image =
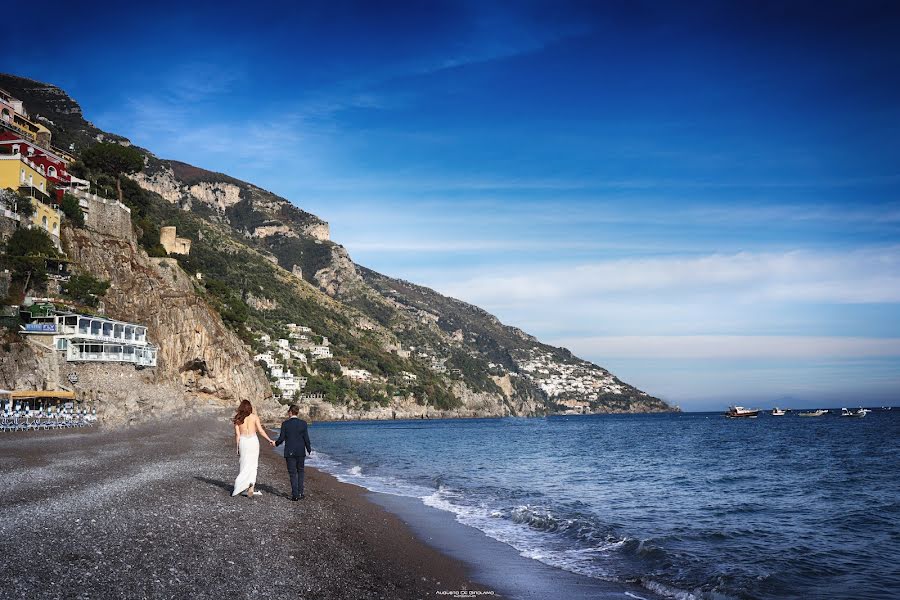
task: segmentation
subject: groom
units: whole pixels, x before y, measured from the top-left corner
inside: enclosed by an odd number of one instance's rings
[[[291,501],[297,501],[305,497],[303,492],[304,486],[304,465],[307,452],[311,454],[312,450],[308,433],[308,427],[306,422],[298,417],[299,409],[295,403],[288,407],[288,419],[282,423],[280,434],[274,446],[285,444],[284,454],[291,482],[292,494]]]

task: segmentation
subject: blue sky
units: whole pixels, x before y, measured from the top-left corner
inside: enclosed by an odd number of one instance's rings
[[[625,380],[688,409],[719,409],[729,402],[851,405],[900,402],[900,52],[900,8],[891,2],[740,3],[542,2],[308,3],[295,7],[200,2],[136,7],[119,4],[59,8],[47,43],[36,43],[15,31],[0,58],[0,70],[58,84],[80,102],[89,120],[163,156],[230,174],[279,193],[331,223],[333,239],[345,245],[357,262],[480,305],[506,321],[609,368]]]

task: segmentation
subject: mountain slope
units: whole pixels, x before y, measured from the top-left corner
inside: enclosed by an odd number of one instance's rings
[[[179,235],[192,239],[191,255],[177,258],[183,270],[203,278],[199,289],[248,344],[261,351],[261,336],[286,337],[289,322],[307,326],[330,341],[335,357],[344,368],[365,369],[374,377],[364,384],[349,383],[328,360],[295,365],[310,380],[308,391],[321,392],[327,401],[318,407],[321,415],[335,417],[379,417],[430,414],[437,416],[539,414],[565,410],[579,412],[637,412],[673,410],[666,403],[624,383],[600,367],[506,325],[483,310],[411,283],[394,279],[354,264],[344,247],[330,240],[328,223],[283,198],[250,183],[176,161],[161,160],[145,149],[145,167],[124,190],[146,248],[153,246],[159,225],[177,225]],[[80,152],[101,139],[128,143],[124,138],[102,132],[84,119],[77,103],[56,87],[8,75],[0,75],[0,86],[16,96],[53,131],[54,143]]]

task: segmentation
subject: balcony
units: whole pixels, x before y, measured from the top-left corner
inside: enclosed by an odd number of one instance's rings
[[[157,348],[153,346],[136,346],[127,344],[105,343],[76,339],[78,340],[70,340],[66,347],[66,359],[70,362],[117,362],[130,363],[140,366],[154,367],[157,363]]]
[[[146,335],[146,327],[125,323],[96,318],[79,317],[76,329],[69,331],[72,325],[66,325],[67,333],[71,333],[82,339],[104,342],[116,342],[137,345],[144,345],[148,343]]]

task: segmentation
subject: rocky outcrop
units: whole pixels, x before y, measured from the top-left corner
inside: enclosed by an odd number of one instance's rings
[[[214,208],[220,212],[224,212],[227,208],[236,204],[241,200],[241,190],[235,185],[229,183],[213,182],[201,182],[190,187],[189,192],[192,197]]]
[[[261,416],[274,418],[281,415],[281,407],[272,400],[270,387],[263,371],[251,361],[249,350],[195,291],[193,282],[172,259],[152,259],[136,246],[135,239],[107,236],[97,232],[65,228],[63,236],[71,257],[80,270],[112,282],[103,303],[109,317],[148,325],[148,338],[159,347],[158,366],[138,371],[132,366],[100,364],[78,366],[79,382],[89,400],[99,400],[105,420],[113,422],[129,421],[137,408],[143,415],[207,406],[232,407],[245,398],[257,403]],[[57,356],[50,350],[51,359],[32,349],[17,356],[3,356],[3,365],[12,360],[27,367],[14,376],[6,375],[10,385],[51,389],[60,384],[59,370],[51,367]]]
[[[56,352],[51,349],[29,342],[25,339],[12,333],[3,338],[3,350],[0,354],[0,389],[13,390],[46,390],[55,391],[68,388],[62,385],[59,368],[55,356]]]
[[[173,169],[164,164],[147,173],[141,172],[136,174],[131,177],[143,188],[158,194],[172,204],[180,204],[188,208],[193,201],[198,201],[209,206],[218,212],[222,212],[241,201],[241,190],[236,184],[225,182],[198,182],[191,185],[187,185],[177,179]]]
[[[320,288],[332,297],[339,297],[350,293],[356,290],[363,284],[361,276],[346,250],[343,246],[333,245],[331,249],[331,259],[328,265],[315,273],[314,278]]]
[[[323,221],[313,222],[301,227],[302,232],[307,236],[317,240],[326,241],[330,239],[330,227],[328,223]]]
[[[286,237],[298,237],[298,234],[289,227],[283,224],[277,223],[279,224],[267,224],[253,229],[252,237],[257,238],[265,238],[277,235],[283,235]]]
[[[173,204],[176,204],[183,200],[184,193],[181,187],[175,178],[173,169],[166,167],[149,174],[145,172],[139,172],[131,177],[143,188],[159,195],[167,201]]]
[[[458,381],[453,387],[453,392],[463,405],[452,409],[439,409],[426,403],[420,404],[410,397],[394,398],[387,406],[377,406],[366,409],[359,406],[337,405],[319,400],[306,401],[300,404],[301,411],[306,418],[313,421],[417,419],[466,418],[480,418],[518,416],[534,416],[546,414],[546,410],[539,400],[528,399],[523,401],[511,402],[501,395],[474,391]]]

